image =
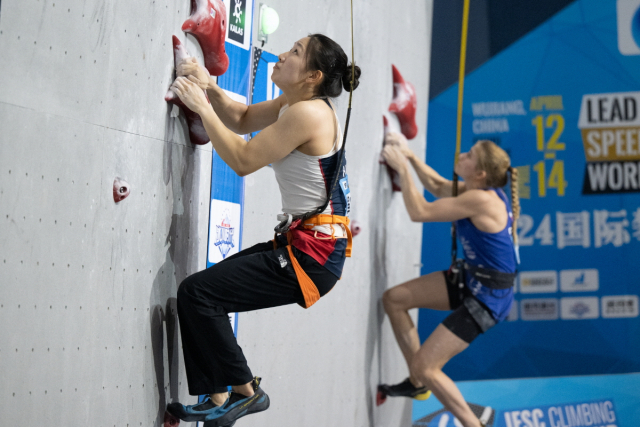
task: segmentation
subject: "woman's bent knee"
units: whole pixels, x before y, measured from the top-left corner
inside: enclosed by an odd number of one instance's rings
[[[387,313],[391,310],[398,309],[402,310],[406,310],[410,307],[406,307],[406,304],[403,300],[403,290],[400,285],[395,287],[387,290],[383,293],[382,300],[384,308]]]
[[[411,363],[410,370],[411,374],[425,385],[431,384],[432,381],[435,377],[439,369],[429,365],[417,357],[414,357]]]
[[[382,299],[383,306],[386,312],[388,313],[393,307],[393,297],[392,293],[393,289],[394,288],[386,290],[383,294]]]

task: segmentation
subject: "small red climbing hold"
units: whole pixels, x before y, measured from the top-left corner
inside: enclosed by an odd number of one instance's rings
[[[352,236],[353,237],[357,236],[361,231],[361,227],[359,223],[360,222],[353,220],[355,221],[351,221],[350,226],[350,228]]]
[[[118,177],[116,177],[113,183],[113,197],[115,202],[117,203],[125,199],[130,193],[130,187],[128,183],[122,179]]]

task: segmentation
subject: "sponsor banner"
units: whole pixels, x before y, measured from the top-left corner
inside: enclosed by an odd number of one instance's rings
[[[600,375],[596,376],[476,381],[464,381],[457,384],[464,398],[468,401],[473,412],[480,418],[482,413],[490,409],[492,413],[488,420],[487,426],[496,427],[619,427],[636,426],[640,417],[640,373],[621,375]],[[461,423],[445,410],[437,399],[430,398],[424,401],[414,401],[412,418],[414,427],[461,427]]]
[[[472,128],[474,134],[484,134],[488,133],[495,134],[506,133],[510,130],[509,125],[508,116],[523,116],[527,114],[522,99],[502,102],[480,102],[472,104],[473,117]]]
[[[604,296],[601,301],[602,318],[634,318],[639,316],[638,295],[620,295],[618,296]]]
[[[543,298],[539,299],[524,299],[520,301],[521,307],[521,313],[520,318],[525,321],[548,320],[556,320],[559,316],[558,300],[554,298]]]
[[[504,411],[496,422],[495,427],[541,427],[545,426],[554,427],[618,427],[617,418],[614,405],[611,399],[588,402],[582,402],[558,405],[551,405],[539,407],[531,407]]]
[[[599,302],[598,297],[570,297],[568,298],[561,298],[560,305],[561,303],[561,318],[565,320],[584,319],[595,319],[599,317]]]
[[[638,9],[640,6],[640,0],[617,0],[617,34],[618,48],[621,54],[629,56],[640,55],[640,25],[638,21]]]
[[[640,158],[639,134],[640,128],[640,92],[620,92],[618,93],[588,94],[583,96],[578,126],[580,130],[587,162],[584,176],[582,193],[588,195],[606,193],[619,193],[640,191],[638,166]]]
[[[462,425],[458,419],[450,412],[444,409],[440,409],[413,422],[413,427],[462,427]],[[482,421],[484,426],[489,427],[493,427],[495,415],[493,408],[474,404],[472,403],[467,403],[474,414]]]
[[[640,162],[632,161],[626,161],[622,162],[589,162],[586,167],[583,183],[582,193],[586,195],[616,193],[627,193],[640,191],[639,174]]]
[[[640,329],[637,297],[640,293],[640,284],[634,274],[637,255],[640,251],[640,34],[640,0],[575,0],[536,28],[468,74],[465,79],[462,118],[461,151],[467,151],[479,140],[491,140],[505,150],[518,171],[517,190],[522,208],[517,230],[521,262],[513,311],[506,322],[497,325],[443,367],[453,381],[640,372],[640,341],[634,333]],[[455,84],[430,101],[428,112],[427,158],[429,164],[444,177],[452,176],[456,134],[458,88]],[[446,269],[449,264],[450,224],[425,224],[423,230],[422,274]],[[423,341],[447,314],[420,310],[418,329]]]
[[[207,268],[242,249],[242,229],[244,198],[244,179],[236,174],[214,151],[212,158],[211,187],[211,204],[209,226],[209,235],[207,259]],[[227,25],[228,29],[225,46],[226,53],[229,57],[229,67],[226,73],[218,77],[217,84],[232,99],[246,104],[249,93],[251,60],[250,51],[253,0],[224,0],[228,15]],[[229,313],[229,318],[235,336],[238,331],[238,317],[236,313]],[[233,36],[230,32],[231,25],[237,25],[236,19],[240,19],[242,26],[242,31],[234,30]],[[199,396],[200,402],[207,396]],[[198,422],[199,427],[204,423]]]
[[[519,273],[519,289],[521,293],[555,293],[558,289],[557,275],[556,271],[528,271]]]
[[[208,268],[228,256],[242,249],[242,224],[244,200],[244,179],[236,174],[214,151],[212,162],[211,187],[211,211],[207,263]],[[251,56],[248,49],[236,41],[230,40],[228,34],[225,47],[229,60],[229,67],[226,73],[218,77],[217,84],[231,99],[244,104],[248,104],[250,82]],[[245,20],[243,25],[249,30],[243,42],[250,43],[251,13],[253,6],[253,0],[242,0],[236,4],[236,0],[225,0],[225,5],[230,16],[236,15]],[[220,240],[223,230],[218,228],[222,219],[218,216],[223,214],[217,210],[216,206],[222,206],[225,202],[232,206],[230,220],[235,221],[232,225],[234,231],[229,231],[237,241],[228,244]],[[231,25],[230,19],[227,27]]]
[[[223,0],[228,13],[226,42],[239,47],[245,50],[249,50],[251,42],[251,30],[253,7],[253,0]]]
[[[219,262],[239,251],[239,233],[241,222],[241,204],[212,199],[211,202],[210,227],[208,263],[214,264]]]
[[[575,270],[560,270],[560,287],[562,292],[582,292],[597,291],[599,288],[599,278],[597,269],[579,269]]]

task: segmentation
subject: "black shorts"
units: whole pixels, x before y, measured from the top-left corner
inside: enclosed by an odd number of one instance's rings
[[[472,298],[479,303],[481,307],[485,309],[490,316],[490,310],[481,302],[474,297],[466,286],[460,289],[458,283],[454,282],[450,276],[448,271],[443,271],[447,288],[449,298],[450,308],[453,312],[443,320],[442,324],[453,333],[464,341],[470,343],[479,335],[484,332],[481,327],[471,314],[468,308],[463,302],[465,298]]]

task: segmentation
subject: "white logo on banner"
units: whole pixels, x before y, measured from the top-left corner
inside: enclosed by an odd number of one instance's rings
[[[599,317],[599,302],[598,297],[578,297],[576,298],[561,298],[561,318],[565,320],[580,319],[594,319]]]
[[[239,233],[241,217],[241,208],[240,204],[220,200],[212,199],[211,204],[208,257],[209,263],[217,263],[238,252],[239,248]]]
[[[639,313],[638,300],[638,295],[620,295],[616,296],[603,296],[601,301],[602,317],[605,318],[629,318],[638,317]]]
[[[231,44],[239,47],[245,50],[249,50],[251,39],[251,30],[253,3],[251,2],[239,0],[223,0],[227,11],[228,21],[228,26],[225,41]]]
[[[524,299],[520,301],[521,315],[521,319],[525,321],[548,320],[556,320],[558,317],[558,300],[554,298],[545,298],[543,299]]]
[[[557,292],[558,288],[557,277],[556,271],[528,271],[519,273],[520,293],[552,293]]]
[[[624,55],[640,55],[640,0],[618,0],[617,5],[618,46],[620,52]]]
[[[235,0],[235,4],[234,9],[233,16],[235,19],[235,23],[237,24],[241,23],[242,17],[242,13],[243,13],[241,9],[243,3],[239,0]]]
[[[597,269],[586,269],[582,270],[560,270],[560,281],[561,291],[566,292],[572,292],[595,291],[599,290],[599,275]]]

